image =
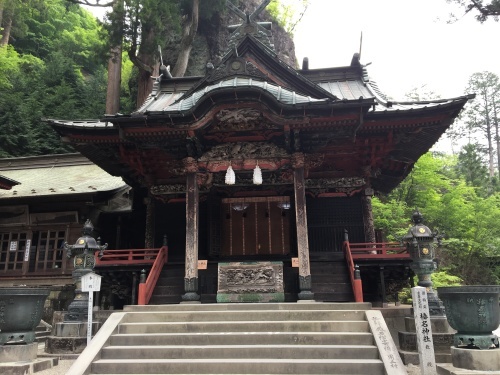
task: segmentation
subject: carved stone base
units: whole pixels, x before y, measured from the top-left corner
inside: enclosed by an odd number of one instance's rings
[[[218,274],[218,283],[217,302],[284,302],[283,269],[283,262],[241,262],[219,263]]]
[[[299,276],[299,285],[300,291],[298,294],[298,299],[301,300],[314,300],[314,293],[311,292],[312,286],[311,276],[309,275],[307,276]]]
[[[200,300],[200,296],[198,293],[198,278],[194,278],[188,279],[184,278],[184,284],[185,294],[181,296],[183,301],[198,301]]]
[[[313,293],[310,291],[302,291],[298,293],[298,299],[301,300],[314,300],[314,293]]]

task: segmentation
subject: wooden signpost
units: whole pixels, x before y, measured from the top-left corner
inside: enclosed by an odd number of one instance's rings
[[[412,295],[416,333],[420,364],[421,374],[426,375],[436,375],[437,373],[432,335],[428,301],[426,289],[423,287],[414,287],[412,290]]]
[[[103,277],[92,272],[91,272],[81,277],[82,292],[89,292],[88,305],[87,333],[87,346],[89,345],[92,337],[92,324],[93,318],[92,320],[93,310],[93,291],[100,291],[101,279]]]

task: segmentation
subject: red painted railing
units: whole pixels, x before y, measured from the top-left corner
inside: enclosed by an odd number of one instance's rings
[[[148,276],[145,282],[139,284],[138,297],[138,305],[147,305],[149,302],[159,277],[164,265],[168,259],[168,246],[164,246],[160,248],[152,266]]]
[[[389,242],[385,243],[349,243],[350,250],[353,259],[376,259],[380,260],[387,259],[406,259],[411,257],[407,250],[405,246],[401,246],[401,244],[397,242]]]
[[[354,264],[353,257],[351,252],[350,245],[348,241],[344,241],[343,245],[343,249],[345,257],[349,271],[355,302],[363,302],[363,297],[362,282],[359,276],[359,271],[357,271]]]
[[[132,265],[153,264],[159,253],[161,249],[127,249],[123,250],[105,250],[102,257],[97,256],[100,253],[96,253],[95,262],[96,267],[103,266],[121,266]]]

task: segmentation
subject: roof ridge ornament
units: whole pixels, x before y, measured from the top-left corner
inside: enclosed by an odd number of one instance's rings
[[[260,6],[251,14],[245,13],[238,8],[229,0],[227,0],[226,3],[228,7],[232,12],[243,20],[242,24],[230,25],[228,26],[228,30],[232,33],[229,38],[228,52],[229,51],[233,50],[239,42],[242,39],[247,35],[251,35],[261,42],[261,43],[274,50],[274,45],[271,40],[272,36],[272,22],[257,22],[256,18],[269,4],[272,0],[264,0]]]

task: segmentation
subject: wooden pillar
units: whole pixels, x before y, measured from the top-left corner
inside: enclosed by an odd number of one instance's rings
[[[386,289],[385,282],[384,267],[382,266],[381,265],[379,269],[380,275],[380,284],[381,290],[382,306],[380,307],[386,307],[387,302],[386,301]]]
[[[154,248],[154,211],[155,201],[150,194],[146,200],[146,221],[145,226],[146,224],[145,233],[145,248],[150,249]]]
[[[365,241],[369,243],[375,243],[376,241],[375,229],[373,217],[372,204],[373,189],[367,187],[364,191],[364,195],[362,198],[364,226]]]
[[[138,273],[137,271],[133,271],[132,274],[132,281],[131,300],[131,305],[136,305],[137,303],[138,283]]]
[[[372,243],[376,242],[375,228],[374,224],[372,206],[372,196],[374,195],[374,191],[371,187],[371,178],[372,170],[370,166],[367,166],[362,169],[364,180],[365,178],[366,187],[363,193],[362,201],[363,215],[364,226],[365,242]]]
[[[297,235],[297,242],[299,265],[299,287],[300,291],[298,295],[299,300],[313,300],[315,295],[311,292],[312,286],[310,268],[308,239],[307,218],[305,191],[304,162],[304,155],[300,153],[295,153],[292,160],[293,166],[295,203]]]
[[[185,268],[184,288],[185,293],[182,297],[182,301],[197,301],[201,298],[198,293],[198,229],[199,213],[198,209],[199,201],[199,196],[197,180],[197,164],[195,159],[189,157],[184,160],[186,171],[186,245]]]

